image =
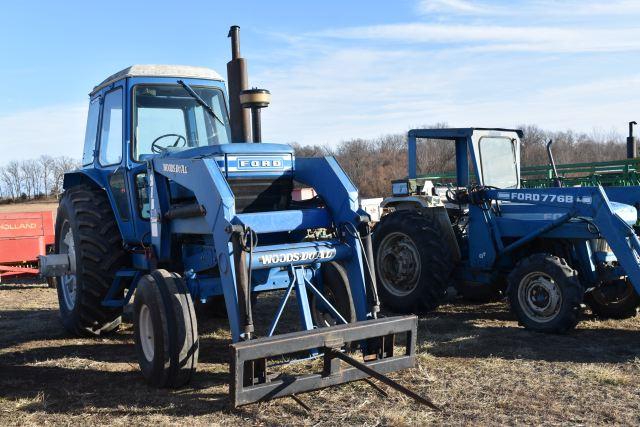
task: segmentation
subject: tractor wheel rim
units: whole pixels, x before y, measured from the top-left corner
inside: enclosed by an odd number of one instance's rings
[[[72,230],[67,221],[63,226],[63,230],[61,234],[64,236],[60,246],[60,253],[65,253],[68,255],[70,262],[70,273],[62,276],[60,278],[61,289],[64,302],[68,310],[72,311],[76,304],[78,292],[77,291],[76,262],[75,245]]]
[[[418,249],[414,242],[405,233],[395,232],[386,236],[381,242],[376,259],[380,274],[380,281],[382,285],[390,294],[401,297],[411,294],[417,287],[421,272],[421,261]]]
[[[147,361],[152,362],[154,357],[154,332],[150,308],[146,305],[142,305],[140,311],[138,320],[139,326],[140,343],[145,357]]]
[[[560,311],[562,306],[562,293],[560,287],[548,274],[540,272],[532,272],[525,276],[521,282],[518,291],[518,297],[519,303],[527,316],[539,322],[549,322],[556,318]]]

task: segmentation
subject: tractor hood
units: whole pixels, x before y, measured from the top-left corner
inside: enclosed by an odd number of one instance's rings
[[[224,144],[199,147],[184,150],[169,152],[166,156],[178,158],[197,158],[212,157],[230,154],[255,155],[270,154],[288,154],[293,155],[294,150],[291,146],[284,144],[262,143],[257,144],[253,143],[232,143],[228,144]]]
[[[233,143],[200,147],[166,153],[165,156],[176,158],[214,158],[223,172],[228,177],[242,175],[274,176],[291,174],[294,166],[294,151],[292,147],[284,144],[255,143]]]
[[[266,212],[286,209],[290,200],[293,187],[294,151],[292,147],[283,144],[251,143],[233,143],[200,147],[184,150],[168,152],[162,155],[170,158],[191,159],[198,159],[207,158],[214,159],[227,181],[234,195],[237,213],[260,212]],[[179,199],[189,197],[189,194],[183,194],[184,190],[177,187],[172,189],[172,196]]]
[[[533,213],[532,210],[532,204],[526,203],[500,201],[500,206],[502,217],[506,218],[529,221],[542,220],[552,220],[557,218],[566,213],[567,209],[556,207],[544,206],[544,209],[539,205]],[[610,201],[613,212],[620,217],[623,221],[629,225],[635,225],[638,220],[638,216],[637,209],[631,205]]]
[[[633,206],[621,203],[610,201],[610,204],[614,213],[620,217],[624,221],[629,225],[635,225],[638,220],[638,216],[637,209]]]

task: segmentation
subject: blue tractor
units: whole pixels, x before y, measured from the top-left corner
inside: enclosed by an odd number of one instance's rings
[[[408,133],[408,177],[392,182],[392,196],[383,201],[382,206],[387,213],[374,230],[375,265],[381,300],[386,306],[398,312],[416,312],[435,309],[453,289],[470,298],[485,300],[507,295],[512,311],[523,326],[536,331],[562,333],[574,328],[579,320],[584,302],[599,316],[621,318],[635,316],[640,302],[640,246],[635,227],[638,221],[636,206],[640,200],[640,189],[633,187],[578,187],[562,188],[559,180],[555,188],[520,189],[520,145],[521,131],[505,129],[461,128],[457,129],[414,129]],[[442,144],[455,144],[456,181],[448,184],[438,183],[417,174],[417,143],[423,139]]]
[[[269,91],[247,88],[246,64],[239,54],[239,27],[231,27],[233,58],[229,64],[229,103],[222,77],[210,69],[180,66],[133,65],[107,78],[91,91],[82,167],[64,176],[64,191],[57,214],[55,254],[42,258],[42,274],[56,279],[63,327],[74,334],[96,336],[116,330],[125,307],[133,296],[135,345],[141,370],[148,383],[158,387],[178,387],[188,383],[195,370],[200,349],[195,304],[208,304],[228,316],[231,333],[232,406],[298,393],[373,376],[402,391],[409,392],[383,375],[388,372],[411,367],[415,364],[416,316],[378,318],[379,305],[373,271],[369,218],[358,206],[358,192],[334,158],[295,158],[291,146],[261,142],[259,111],[269,103]],[[300,377],[271,375],[273,359],[289,360],[301,355],[325,358],[320,372]],[[270,324],[253,324],[255,294],[281,290],[282,297]],[[277,334],[279,321],[291,294],[295,294],[300,322],[299,332]],[[292,200],[292,189],[302,186],[313,188],[318,196],[307,200]],[[364,361],[354,360],[345,350],[359,350],[364,354]]]

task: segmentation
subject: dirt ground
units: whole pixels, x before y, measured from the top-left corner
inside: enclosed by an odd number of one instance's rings
[[[10,204],[6,204],[0,205],[0,213],[27,212],[50,211],[56,211],[58,206],[58,200],[52,201],[39,201],[20,203]]]
[[[228,334],[226,320],[210,319],[200,322],[201,340],[200,364],[193,383],[182,390],[156,390],[146,386],[138,370],[132,339],[132,326],[127,324],[109,338],[83,339],[72,337],[64,332],[58,320],[56,291],[39,284],[1,284],[0,289],[0,420],[3,425],[64,424],[99,425],[181,424],[196,425],[343,425],[502,424],[640,424],[640,318],[623,321],[601,321],[586,317],[577,330],[564,337],[527,332],[513,321],[504,302],[485,305],[448,305],[420,319],[418,367],[391,375],[396,379],[434,400],[442,409],[441,413],[432,411],[391,390],[386,399],[363,381],[301,395],[313,412],[306,413],[290,398],[246,406],[234,411],[228,408]],[[274,301],[261,298],[257,303],[263,313],[275,309]]]

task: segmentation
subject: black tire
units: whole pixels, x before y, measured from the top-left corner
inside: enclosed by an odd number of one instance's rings
[[[134,305],[134,326],[135,346],[140,367],[144,377],[149,385],[160,388],[176,388],[188,384],[197,368],[199,349],[196,315],[192,299],[182,278],[177,274],[161,270],[156,270],[141,278],[137,286]]]
[[[601,286],[590,291],[585,294],[585,302],[591,309],[594,315],[601,318],[622,319],[630,318],[637,315],[640,304],[640,297],[628,280],[618,280]]]
[[[117,271],[127,265],[127,254],[123,248],[121,236],[108,199],[104,191],[85,185],[81,185],[66,190],[59,204],[56,222],[56,253],[74,253],[71,261],[75,274],[57,277],[53,281],[56,285],[62,322],[68,331],[77,335],[95,336],[114,331],[121,322],[122,308],[109,308],[101,305],[112,283]]]
[[[465,301],[476,304],[481,304],[498,301],[504,298],[504,295],[501,289],[504,289],[504,286],[500,287],[500,285],[494,283],[490,284],[470,284],[462,284],[456,287],[456,289]]]
[[[334,261],[322,264],[321,269],[323,287],[322,294],[328,301],[348,323],[357,322],[357,318],[347,273],[343,266]],[[342,323],[326,308],[326,304],[309,289],[310,295],[309,295],[312,319],[315,326],[319,327],[327,327]]]
[[[542,253],[532,255],[521,260],[508,277],[508,296],[512,312],[516,315],[520,325],[534,331],[550,333],[564,333],[574,328],[579,321],[584,290],[578,279],[577,272],[569,266],[564,259],[550,254]]]
[[[399,210],[384,216],[375,229],[373,239],[377,285],[381,301],[384,307],[400,313],[408,313],[433,310],[445,299],[449,285],[451,274],[455,266],[456,257],[450,245],[446,244],[446,236],[453,232],[443,228],[447,225],[431,216],[428,210]]]

